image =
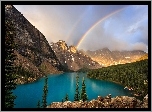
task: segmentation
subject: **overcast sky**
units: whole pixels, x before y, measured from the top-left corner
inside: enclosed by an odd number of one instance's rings
[[[59,40],[65,40],[68,45],[72,45],[77,46],[78,49],[91,50],[95,50],[100,49],[106,47],[112,50],[140,50],[147,51],[148,45],[148,6],[144,5],[127,5],[129,6],[123,5],[43,5],[14,5],[23,15],[26,18],[37,28],[44,34],[49,43],[52,42],[56,42]]]

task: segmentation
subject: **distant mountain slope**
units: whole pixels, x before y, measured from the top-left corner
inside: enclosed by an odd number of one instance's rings
[[[66,41],[60,40],[56,43],[51,43],[51,46],[59,60],[62,65],[71,70],[76,71],[80,69],[82,69],[82,70],[87,68],[92,69],[93,69],[101,67],[98,62],[93,61],[90,57],[86,55],[81,52],[80,52],[75,48],[77,47],[71,46],[66,46],[68,45],[64,42]]]
[[[92,58],[92,60],[96,61],[102,65],[103,66],[107,66],[121,64],[129,63],[134,62],[140,58],[147,53],[145,52],[140,50],[128,51],[111,51],[107,48],[104,48],[99,50],[93,51],[91,51],[89,50],[85,52],[84,53]]]
[[[144,55],[138,59],[136,60],[139,61],[143,60],[148,59],[148,53]]]
[[[54,52],[51,48],[49,44],[44,35],[27,20],[14,6],[10,5],[6,5],[5,8],[5,18],[9,18],[13,21],[15,25],[16,33],[15,43],[17,43],[18,47],[16,53],[18,59],[15,62],[17,67],[18,65],[20,69],[20,72],[17,83],[22,83],[31,82],[45,75],[45,74],[60,73],[60,72],[65,70],[58,60]],[[31,74],[29,75],[25,74],[24,76],[22,72],[29,73]]]

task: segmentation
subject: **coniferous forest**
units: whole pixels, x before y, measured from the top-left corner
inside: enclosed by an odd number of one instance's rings
[[[3,3],[3,10],[5,9],[3,22],[5,26],[3,26],[3,31],[5,39],[5,46],[4,59],[5,65],[2,81],[4,80],[3,88],[4,94],[1,101],[2,105],[2,108],[8,109],[15,108],[39,108],[114,108],[149,108],[150,101],[148,95],[149,89],[148,91],[151,75],[148,77],[148,46],[149,42],[148,40],[149,32],[148,21],[149,14],[148,12],[151,6],[150,2],[143,5],[124,5],[114,6],[101,4],[93,5],[86,5],[82,6],[76,5],[67,6],[63,5],[57,6],[50,5],[44,6],[39,5],[32,7],[25,5],[6,5],[9,3]],[[34,19],[30,18],[26,19],[28,11],[28,17],[33,17]],[[39,19],[42,20],[40,25]],[[126,12],[131,12],[126,14]]]
[[[5,18],[5,108],[13,108],[14,106],[14,101],[16,98],[15,94],[14,96],[12,90],[13,90],[17,87],[16,86],[15,80],[17,79],[16,72],[16,67],[14,65],[14,61],[16,58],[16,54],[15,56],[14,52],[17,47],[17,45],[14,41],[15,35],[16,35],[13,21],[11,19],[7,18],[6,20]]]
[[[143,98],[147,93],[148,95],[148,59],[143,60],[132,63],[125,64],[119,65],[115,65],[94,70],[90,70],[87,75],[89,78],[93,78],[103,80],[112,81],[120,84],[124,86],[126,86],[127,89],[131,90],[133,95],[136,96],[140,97],[138,98]]]

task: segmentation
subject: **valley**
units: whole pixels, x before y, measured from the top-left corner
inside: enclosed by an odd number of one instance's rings
[[[46,89],[43,89],[44,83],[45,78],[49,76],[48,81],[45,86],[49,90],[48,96],[46,95],[48,99],[47,106],[46,108],[89,108],[91,107],[96,108],[100,107],[101,108],[148,108],[148,86],[149,82],[148,75],[148,53],[143,50],[111,50],[107,47],[101,47],[95,50],[85,49],[79,47],[84,38],[82,38],[76,43],[70,44],[68,40],[63,38],[56,41],[48,41],[48,36],[47,38],[33,25],[24,17],[22,13],[17,10],[13,5],[5,5],[5,24],[9,26],[8,22],[13,23],[15,31],[14,42],[18,46],[14,49],[11,49],[15,58],[12,65],[9,63],[10,61],[8,58],[7,62],[8,66],[5,65],[6,71],[11,71],[12,67],[16,68],[14,82],[16,85],[16,89],[12,91],[14,95],[17,95],[17,99],[15,101],[16,105],[15,108],[36,108],[36,103],[41,100],[42,92]],[[76,88],[76,84],[79,88],[78,82],[86,89],[86,93],[88,96],[88,100],[84,101],[80,97],[77,102],[73,100]],[[62,100],[68,92],[69,98],[67,102]],[[6,40],[5,47],[10,44],[8,40]],[[81,77],[76,82],[76,76]],[[6,31],[6,33],[10,33],[11,36],[11,31]],[[5,74],[9,79],[10,75]],[[82,37],[86,36],[87,32],[82,36]],[[9,52],[9,46],[7,51],[4,52]],[[77,91],[83,90],[78,88]],[[9,84],[12,81],[8,81]],[[8,53],[8,57],[11,58],[10,57]],[[84,80],[86,81],[84,85]]]
[[[89,69],[95,69],[113,65],[129,63],[134,62],[146,54],[144,51],[121,51],[111,51],[107,48],[99,49],[101,50],[92,51],[88,50],[86,51],[82,50],[78,50],[75,46],[72,45],[68,46],[64,40],[59,40],[58,42],[54,43],[52,42],[49,44],[44,35],[23,16],[14,6],[8,5],[4,8],[6,8],[5,12],[6,12],[5,16],[13,21],[15,25],[16,33],[15,42],[18,46],[15,52],[17,56],[17,60],[15,60],[15,64],[18,69],[18,77],[17,82],[18,84],[22,84],[32,82],[48,74],[60,73],[68,71],[79,71],[77,70],[83,71]]]

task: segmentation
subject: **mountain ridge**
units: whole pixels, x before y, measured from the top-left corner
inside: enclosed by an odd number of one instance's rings
[[[128,62],[132,62],[144,55],[145,53],[141,51],[132,51],[134,52],[128,51],[127,53],[129,54],[125,55],[125,51],[111,51],[107,48],[99,49],[101,50],[91,51],[77,50],[77,48],[76,47],[72,45],[68,46],[65,41],[61,40],[60,39],[57,43],[53,43],[53,41],[50,45],[47,40],[43,34],[34,26],[12,5],[6,5],[5,8],[5,16],[6,18],[10,18],[14,23],[16,32],[15,43],[19,45],[15,53],[17,55],[17,59],[15,62],[16,66],[20,68],[17,83],[21,84],[35,81],[36,80],[41,77],[45,76],[47,74],[61,73],[64,71],[76,71],[86,69],[95,69],[100,68],[104,66],[109,66],[115,64],[121,64],[120,60],[125,60],[124,63]],[[22,74],[21,72],[31,73],[27,76]],[[130,54],[134,54],[134,58],[133,61],[130,57]]]
[[[88,50],[84,52],[83,50],[83,52],[87,55],[91,57],[94,61],[96,61],[101,64],[101,65],[106,67],[107,66],[115,65],[120,64],[131,63],[136,61],[144,55],[147,54],[147,53],[141,50],[137,50],[127,51],[123,50],[125,51],[111,51],[107,48],[102,48],[104,49],[95,50],[97,51],[92,51]]]
[[[73,71],[77,71],[81,69],[86,69],[86,68],[90,69],[94,69],[102,67],[103,66],[98,65],[100,64],[98,63],[97,62],[92,60],[89,56],[82,53],[78,51],[76,47],[72,45],[68,46],[65,41],[61,40],[57,41],[59,42],[53,43],[54,42],[50,43],[51,47],[54,51],[55,53],[62,65],[69,69]]]
[[[17,83],[20,84],[31,82],[32,82],[46,75],[47,74],[61,73],[62,71],[66,71],[62,65],[60,63],[50,46],[44,35],[34,26],[12,5],[5,5],[5,18],[7,18],[11,19],[14,24],[15,32],[16,30],[16,37],[14,38],[15,42],[18,46],[15,52],[16,56],[17,54],[17,60],[15,61],[15,65],[20,68],[18,68],[19,73]],[[23,75],[26,70],[26,73],[31,73],[28,75]],[[44,63],[48,65],[48,67],[43,67]],[[43,71],[48,71],[46,72]]]

